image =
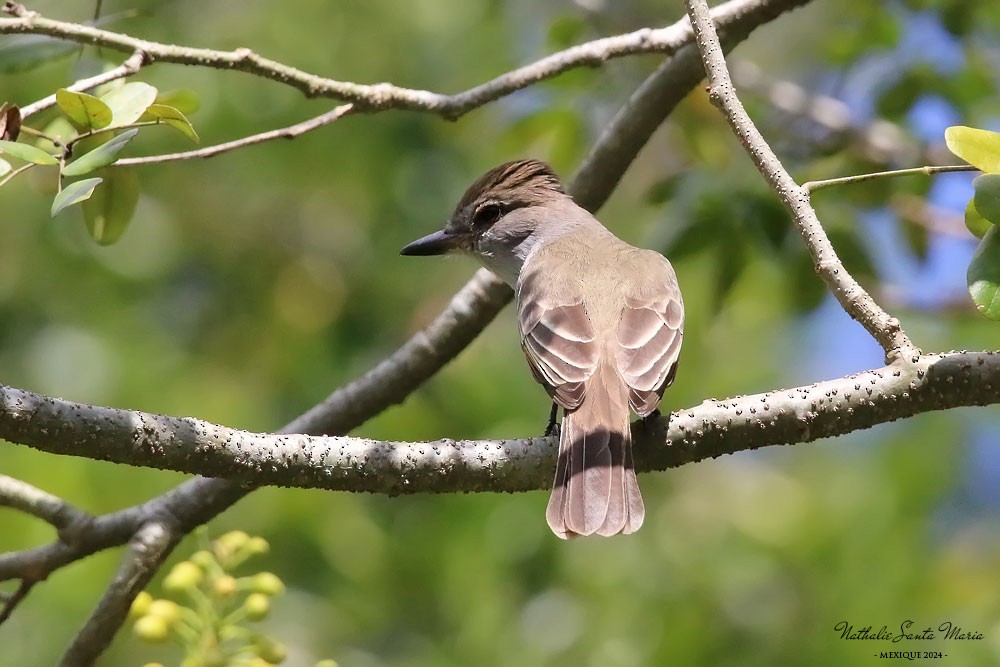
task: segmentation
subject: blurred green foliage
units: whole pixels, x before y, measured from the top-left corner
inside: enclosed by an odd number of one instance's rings
[[[968,490],[972,438],[997,414],[992,408],[932,414],[835,441],[734,456],[642,478],[648,523],[635,537],[562,543],[550,536],[543,519],[545,494],[385,497],[280,489],[261,489],[212,524],[214,535],[238,528],[267,538],[272,549],[258,565],[279,575],[289,590],[261,630],[288,645],[288,665],[307,665],[329,655],[345,666],[518,665],[880,665],[874,652],[901,648],[841,639],[833,627],[844,619],[857,627],[951,622],[986,635],[983,641],[929,643],[953,665],[992,665],[1000,661],[1000,527],[996,495],[987,506]],[[82,401],[201,418],[254,430],[273,430],[382,358],[432,317],[475,268],[469,260],[436,261],[397,257],[403,244],[441,225],[468,182],[488,167],[523,155],[549,159],[568,177],[606,121],[658,60],[640,56],[543,83],[453,122],[400,112],[351,117],[294,141],[270,143],[207,160],[144,167],[135,218],[118,244],[101,248],[90,239],[78,211],[49,220],[50,184],[23,178],[0,190],[0,366],[4,383]],[[652,140],[599,217],[627,240],[666,251],[675,259],[688,310],[685,356],[664,408],[823,379],[879,363],[874,344],[840,358],[803,322],[824,298],[800,242],[703,92],[696,92]],[[394,83],[444,92],[457,92],[574,41],[673,22],[682,9],[647,0],[634,3],[416,0],[404,12],[391,0],[266,3],[104,1],[105,14],[138,7],[140,15],[111,26],[148,39],[224,49],[247,46],[268,57],[341,80]],[[1000,28],[1000,5],[959,0],[872,3],[867,0],[821,0],[756,33],[736,54],[809,89],[865,71],[877,80],[864,99],[900,124],[926,91],[946,97],[966,124],[984,128],[999,109],[989,41]],[[357,430],[360,435],[401,440],[525,436],[541,432],[549,406],[526,370],[508,311],[456,360],[411,398]],[[140,77],[161,90],[194,89],[203,103],[190,119],[209,145],[296,122],[333,106],[240,73],[156,64]],[[0,665],[52,665],[99,598],[121,555],[110,551],[65,568],[39,586],[0,632]],[[181,482],[181,475],[46,455],[8,444],[0,448],[0,469],[99,514],[142,501]],[[816,196],[821,217],[850,266],[880,296],[883,274],[858,211],[923,186],[900,181]],[[760,101],[748,101],[775,144],[796,147],[788,166],[803,180],[868,171],[872,162],[852,146],[832,148]],[[996,329],[969,311],[942,313],[890,304],[921,348],[996,348]],[[893,68],[875,68],[907,33],[906,19],[918,13],[938,21],[960,41],[963,58],[949,76],[927,76],[917,58]],[[25,105],[92,71],[102,54],[90,49],[0,78],[2,97]],[[25,549],[55,538],[44,524],[4,510],[0,516],[0,550]],[[101,664],[177,663],[178,654],[122,636]],[[179,133],[142,133],[128,146],[131,155],[188,148]],[[31,7],[53,16],[85,21],[93,7],[40,0]]]

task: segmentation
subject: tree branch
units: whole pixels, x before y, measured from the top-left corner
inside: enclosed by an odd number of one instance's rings
[[[433,113],[452,119],[515,91],[578,67],[597,67],[611,59],[642,53],[656,53],[671,55],[691,41],[692,34],[687,20],[681,20],[670,26],[658,29],[645,28],[631,33],[599,39],[558,52],[455,95],[448,95],[400,87],[385,83],[366,85],[324,78],[263,57],[244,47],[230,52],[163,44],[89,26],[49,19],[10,0],[4,0],[3,12],[15,18],[0,19],[0,34],[43,34],[84,44],[89,44],[131,53],[142,52],[149,60],[242,71],[296,88],[308,97],[329,97],[354,103],[358,111],[373,111],[391,108]],[[769,19],[760,16],[777,11],[771,18],[792,7],[804,4],[809,0],[730,0],[715,9],[713,15],[722,26],[741,23],[758,25]]]
[[[60,662],[60,667],[73,667],[92,664],[107,647],[125,620],[133,600],[144,588],[185,533],[176,529],[179,527],[156,522],[145,523],[135,534],[123,558],[119,569],[94,612],[70,645]]]
[[[0,609],[0,624],[6,621],[17,607],[26,597],[36,582],[29,579],[21,579],[16,589],[12,592],[8,594],[0,593],[0,601],[4,602]]]
[[[792,179],[750,118],[736,94],[706,0],[685,0],[709,83],[709,96],[713,104],[720,109],[757,168],[791,214],[796,227],[812,255],[817,272],[848,314],[861,323],[883,348],[888,362],[898,358],[916,358],[918,351],[903,330],[898,320],[884,311],[844,268],[809,201],[809,194]]]
[[[0,437],[47,452],[226,478],[249,485],[274,485],[389,494],[501,491],[510,492],[547,488],[555,461],[557,439],[548,437],[484,441],[384,442],[355,437],[252,433],[191,418],[179,418],[76,403],[0,386]],[[1000,402],[1000,354],[992,352],[956,352],[924,355],[854,375],[808,385],[721,400],[709,400],[646,425],[638,421],[634,427],[637,471],[657,471],[720,455],[777,444],[805,442],[844,434],[934,410]],[[45,434],[58,432],[57,440]]]
[[[811,181],[802,184],[802,189],[809,194],[818,190],[830,187],[857,183],[886,178],[891,178],[914,175],[923,175],[927,176],[942,173],[980,171],[977,167],[967,164],[957,165],[926,166],[904,169],[875,172],[835,178]]]
[[[330,111],[290,126],[199,149],[169,154],[120,159],[112,164],[116,167],[122,167],[152,164],[196,158],[207,158],[236,149],[277,139],[291,139],[329,124],[352,112],[353,104],[343,104]]]

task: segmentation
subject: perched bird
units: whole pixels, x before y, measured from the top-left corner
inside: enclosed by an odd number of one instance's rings
[[[632,533],[642,525],[645,511],[633,467],[629,407],[643,418],[653,413],[675,373],[682,340],[683,302],[675,273],[669,261],[656,252],[631,246],[615,236],[568,195],[549,165],[530,159],[506,163],[487,172],[468,188],[445,227],[404,247],[402,255],[435,255],[457,250],[470,253],[515,289],[518,326],[523,349],[533,374],[563,411],[557,468],[546,515],[551,530],[562,539],[578,535]]]

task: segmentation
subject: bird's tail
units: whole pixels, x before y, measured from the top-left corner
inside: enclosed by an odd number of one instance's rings
[[[585,398],[577,409],[565,412],[561,428],[558,464],[546,515],[547,521],[554,534],[564,539],[580,535],[596,534],[607,536],[621,533],[628,534],[638,530],[644,519],[644,507],[637,482],[632,459],[627,388],[613,365],[603,362],[588,380]]]

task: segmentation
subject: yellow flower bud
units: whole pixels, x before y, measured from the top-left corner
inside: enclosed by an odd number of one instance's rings
[[[142,617],[137,620],[133,628],[133,632],[138,638],[151,643],[162,643],[169,637],[169,627],[166,621],[160,617],[147,615]]]
[[[262,636],[258,636],[254,642],[257,654],[260,658],[273,665],[281,664],[287,658],[287,648],[282,644],[274,641]]]
[[[152,596],[147,591],[141,591],[134,600],[130,608],[129,614],[129,618],[135,619],[145,614],[153,600]]]
[[[270,597],[261,593],[251,593],[245,600],[243,606],[247,618],[254,621],[261,620],[267,617],[270,607]]]
[[[214,545],[216,553],[222,557],[230,555],[243,548],[250,539],[248,535],[243,531],[238,530],[231,531],[223,535],[216,540]]]
[[[324,659],[317,663],[316,663],[315,667],[339,667],[338,663],[332,659]]]
[[[211,552],[204,550],[200,550],[191,555],[189,560],[204,570],[208,570],[217,562],[214,556]]]
[[[168,592],[177,593],[191,589],[198,585],[204,576],[203,570],[194,563],[190,561],[182,561],[174,566],[163,582],[163,589]]]
[[[268,541],[261,537],[255,536],[250,538],[246,545],[247,551],[252,555],[259,555],[267,553],[270,547]]]
[[[160,619],[168,626],[170,626],[177,622],[180,616],[180,608],[178,604],[172,601],[163,599],[156,599],[151,602],[146,612],[146,617],[152,617]]]
[[[262,572],[253,577],[251,583],[251,587],[253,591],[269,595],[277,595],[284,592],[285,587],[281,579],[274,574],[269,572]]]
[[[215,594],[224,597],[228,597],[234,594],[237,589],[237,583],[234,577],[226,575],[215,580],[213,588]]]

